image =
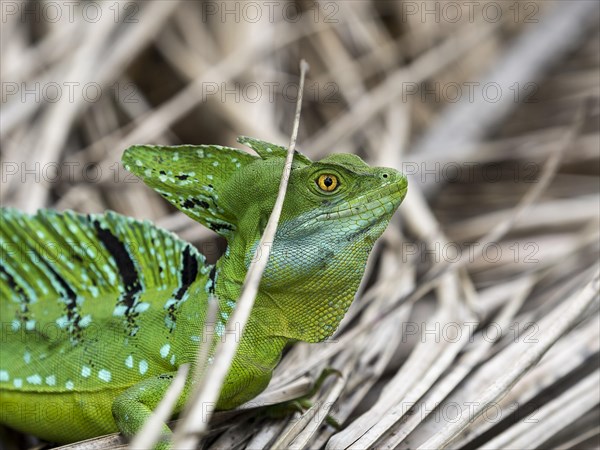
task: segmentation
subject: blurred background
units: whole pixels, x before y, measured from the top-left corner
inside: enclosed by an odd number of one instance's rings
[[[317,397],[343,425],[341,432],[323,424],[325,414],[305,425],[245,415],[235,425],[221,426],[203,443],[207,447],[243,447],[414,448],[598,448],[599,436],[598,226],[600,219],[600,12],[596,1],[290,1],[2,1],[1,62],[2,107],[0,116],[1,204],[33,212],[41,207],[99,213],[107,209],[153,221],[197,245],[214,262],[226,244],[173,208],[123,169],[119,162],[124,149],[133,144],[216,144],[236,147],[236,136],[247,135],[286,146],[291,132],[301,57],[310,63],[297,147],[314,160],[333,152],[354,152],[371,164],[396,167],[409,175],[409,195],[370,261],[366,280],[333,345],[297,345],[287,353],[273,384],[278,385],[333,365],[345,374],[343,381],[330,381]]]

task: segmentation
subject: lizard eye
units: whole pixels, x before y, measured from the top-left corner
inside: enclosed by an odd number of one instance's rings
[[[334,191],[337,187],[339,183],[338,184],[338,179],[335,175],[331,174],[321,174],[317,180],[317,184],[320,189],[326,192],[330,192]]]

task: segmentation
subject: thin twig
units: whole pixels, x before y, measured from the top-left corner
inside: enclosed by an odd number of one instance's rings
[[[225,337],[234,332],[238,326],[242,334],[251,312],[258,290],[261,278],[268,262],[272,243],[273,242],[282,208],[291,171],[300,118],[303,87],[308,65],[303,59],[300,64],[300,83],[293,129],[275,204],[246,276],[240,297],[232,315],[226,325]],[[215,404],[238,347],[240,339],[225,339],[218,343],[214,362],[207,370],[199,398],[191,407],[189,412],[175,432],[174,441],[174,448],[195,448],[199,438],[206,430],[211,415],[212,407],[207,413],[205,406]],[[260,248],[261,258],[255,257]]]

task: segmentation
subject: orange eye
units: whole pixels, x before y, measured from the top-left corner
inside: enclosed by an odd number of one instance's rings
[[[317,180],[317,184],[320,189],[326,192],[332,192],[337,188],[338,184],[338,179],[335,175],[329,174],[321,174]]]

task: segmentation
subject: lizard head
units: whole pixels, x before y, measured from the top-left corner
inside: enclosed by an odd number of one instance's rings
[[[334,333],[351,303],[363,276],[368,256],[375,242],[384,231],[394,213],[406,195],[407,178],[395,169],[369,166],[358,157],[350,154],[332,154],[321,160],[313,162],[300,155],[295,157],[277,233],[271,248],[270,258],[261,281],[260,289],[263,296],[257,300],[257,305],[265,304],[268,318],[277,322],[272,328],[289,338],[312,342],[323,340]],[[230,253],[245,256],[236,266],[243,272],[249,266],[274,205],[283,166],[285,149],[280,149],[279,156],[261,159],[243,169],[231,179],[228,195],[223,198],[232,210],[238,211],[238,221],[245,224],[244,229],[240,229]],[[283,311],[285,320],[269,311]]]
[[[368,256],[376,240],[383,232],[407,192],[407,180],[399,171],[389,168],[371,167],[353,154],[332,154],[319,161],[312,161],[300,153],[296,153],[278,229],[261,283],[256,305],[272,311],[281,311],[285,317],[269,314],[278,324],[274,327],[285,337],[313,342],[324,339],[334,332],[352,301],[363,275]],[[286,148],[244,137],[239,140],[256,151],[259,157],[233,149],[213,146],[152,147],[138,146],[127,149],[124,158],[125,166],[184,212],[227,238],[229,248],[226,256],[218,262],[219,274],[216,293],[235,300],[274,205],[286,154]]]

